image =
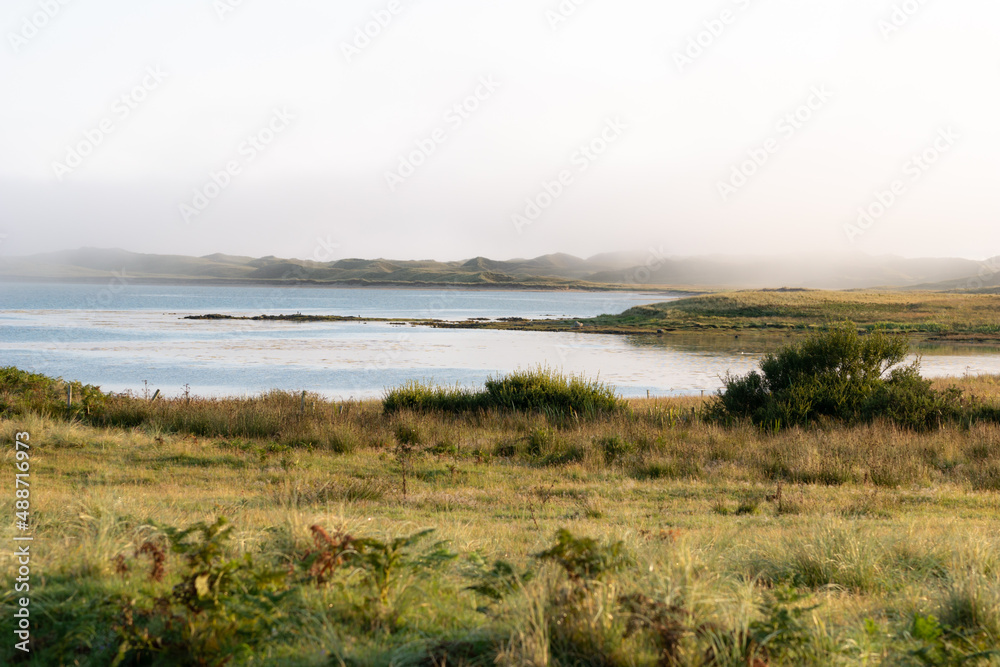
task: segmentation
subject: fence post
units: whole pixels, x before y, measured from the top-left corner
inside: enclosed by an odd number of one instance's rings
[[[306,397],[307,392],[303,389],[301,396],[300,413],[303,414],[305,413],[305,409]]]
[[[67,410],[72,410],[72,385],[67,383]]]

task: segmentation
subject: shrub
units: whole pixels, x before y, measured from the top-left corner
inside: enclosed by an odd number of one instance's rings
[[[515,567],[507,561],[501,560],[494,561],[492,568],[487,569],[481,559],[469,559],[478,566],[474,578],[474,583],[466,588],[483,596],[495,602],[499,602],[509,595],[521,590],[522,586],[533,579],[534,573],[530,570],[519,573]]]
[[[623,410],[625,404],[616,394],[614,388],[599,381],[591,381],[582,377],[562,374],[546,367],[540,367],[530,370],[518,371],[502,377],[487,379],[484,390],[478,391],[461,388],[446,388],[415,382],[388,391],[383,400],[383,408],[388,414],[404,409],[423,411],[465,412],[490,409],[513,412],[535,412],[558,417],[594,417]]]
[[[310,578],[314,578],[317,584],[323,584],[328,582],[336,571],[346,562],[355,539],[348,534],[338,531],[331,537],[327,531],[320,525],[314,524],[310,528],[315,548],[306,552],[301,559],[304,568]]]
[[[810,653],[811,632],[806,620],[808,615],[819,606],[799,607],[793,606],[802,599],[802,595],[793,588],[777,588],[766,597],[760,608],[762,618],[750,623],[748,630],[752,645],[753,653],[758,653],[770,659],[780,660],[787,664],[806,664],[813,657]]]
[[[995,658],[1000,657],[1000,650],[982,650],[975,640],[975,633],[968,633],[941,623],[935,616],[915,613],[909,630],[904,634],[918,647],[909,651],[909,656],[915,658],[918,664],[933,665],[995,664]]]
[[[556,441],[556,433],[550,428],[538,428],[531,431],[527,437],[527,451],[530,456],[536,457],[541,456],[544,451],[550,450]]]
[[[603,545],[592,538],[575,536],[566,529],[560,529],[556,534],[556,542],[550,548],[535,555],[539,560],[552,561],[562,567],[573,582],[584,583],[599,579],[608,573],[619,571],[633,564],[631,557],[626,553],[622,541]]]
[[[424,411],[431,410],[449,412],[459,412],[475,410],[481,407],[482,396],[468,389],[460,387],[442,387],[415,381],[410,381],[402,386],[387,391],[383,399],[383,407],[386,413],[392,413],[404,410]]]
[[[635,451],[635,446],[624,440],[619,436],[607,436],[600,439],[598,444],[603,452],[605,462],[608,466],[620,462]]]
[[[906,366],[900,366],[908,353],[908,344],[905,338],[890,335],[878,330],[863,338],[852,323],[846,323],[834,329],[766,356],[760,363],[760,369],[741,377],[728,376],[710,411],[714,418],[723,420],[746,419],[759,426],[773,429],[807,424],[829,419],[850,423],[867,422],[882,418],[912,429],[926,429],[959,416],[958,391],[937,392],[919,374],[919,359]]]
[[[501,378],[490,378],[486,383],[487,403],[493,407],[515,411],[536,411],[548,414],[564,415],[595,416],[617,411],[623,407],[613,388],[598,381],[591,381],[578,376],[566,376],[543,366],[532,370],[518,371]]]
[[[287,595],[286,573],[258,567],[249,556],[229,561],[223,558],[231,529],[222,517],[212,524],[199,523],[183,530],[167,527],[165,531],[173,552],[183,557],[185,568],[169,596],[155,597],[148,593],[140,600],[126,599],[122,601],[120,619],[114,628],[120,644],[114,664],[178,664],[223,665],[235,659],[247,659],[277,633],[277,623],[282,616],[281,603]],[[154,581],[162,578],[162,552],[154,545],[148,551],[153,554],[154,568],[149,577]]]
[[[13,417],[32,412],[45,416],[66,415],[67,386],[72,388],[73,407],[70,413],[74,416],[85,416],[100,409],[104,404],[105,396],[98,387],[77,382],[66,382],[59,378],[53,378],[40,374],[27,372],[13,367],[1,367],[0,372],[0,417]]]
[[[363,573],[363,580],[369,589],[368,604],[374,607],[378,616],[391,609],[390,595],[394,589],[406,589],[412,576],[425,576],[429,570],[443,566],[458,557],[446,548],[447,542],[438,542],[421,551],[416,550],[417,545],[435,531],[427,529],[408,536],[382,541],[372,538],[353,539],[352,550],[346,553],[348,563]]]
[[[403,445],[411,447],[415,447],[423,444],[424,440],[424,436],[418,426],[407,424],[398,424],[395,430],[395,435],[398,442]]]

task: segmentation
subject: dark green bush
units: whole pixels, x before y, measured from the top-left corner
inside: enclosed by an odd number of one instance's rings
[[[903,337],[889,335],[879,330],[863,337],[851,322],[766,356],[760,363],[760,369],[741,377],[728,376],[710,411],[712,417],[726,421],[746,419],[759,426],[772,429],[802,425],[830,419],[847,423],[869,422],[881,418],[912,429],[926,429],[960,416],[957,391],[937,392],[919,374],[919,359],[908,365],[900,366],[908,354],[908,341]]]

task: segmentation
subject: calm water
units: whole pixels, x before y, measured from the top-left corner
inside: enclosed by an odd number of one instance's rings
[[[385,389],[415,378],[447,384],[480,385],[488,376],[541,363],[611,382],[626,396],[711,392],[720,386],[720,375],[749,371],[765,350],[760,343],[734,339],[628,337],[566,333],[446,330],[384,324],[190,321],[181,317],[202,313],[250,314],[273,313],[336,314],[396,318],[586,317],[622,311],[636,304],[664,301],[664,295],[477,291],[79,285],[0,284],[0,367],[9,365],[95,384],[112,391],[159,389],[166,395],[180,395],[186,383],[197,395],[241,395],[275,389],[312,391],[338,398],[379,396]],[[923,349],[925,374],[1000,373],[1000,350],[936,348]]]

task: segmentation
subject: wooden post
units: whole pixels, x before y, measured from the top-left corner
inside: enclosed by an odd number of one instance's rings
[[[303,389],[301,396],[300,413],[303,414],[305,413],[305,408],[306,396],[307,392]]]
[[[72,409],[72,385],[67,383],[67,409],[70,410]]]

